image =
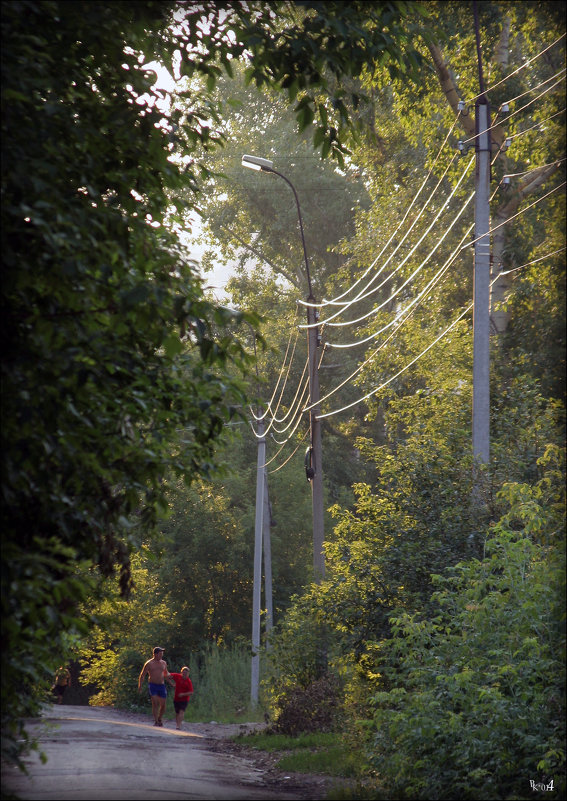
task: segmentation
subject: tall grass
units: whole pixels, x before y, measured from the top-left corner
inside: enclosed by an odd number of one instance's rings
[[[189,722],[204,722],[215,721],[221,723],[263,721],[264,710],[259,706],[253,709],[250,701],[251,679],[251,657],[248,647],[237,645],[224,649],[214,644],[198,655],[192,654],[182,663],[189,667],[194,690],[185,714],[185,720]],[[168,695],[166,710],[167,717],[174,715],[173,706],[173,690]]]

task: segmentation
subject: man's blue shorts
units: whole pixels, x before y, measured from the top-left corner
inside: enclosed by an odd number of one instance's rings
[[[167,698],[167,692],[165,684],[158,684],[149,682],[149,692],[151,697],[156,695],[162,698]]]

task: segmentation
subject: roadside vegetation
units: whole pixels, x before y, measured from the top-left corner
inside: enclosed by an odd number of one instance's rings
[[[17,0],[3,5],[3,282],[2,757],[18,762],[29,744],[24,726],[48,695],[54,669],[67,660],[90,703],[148,712],[148,700],[137,692],[138,673],[158,643],[171,671],[188,664],[194,687],[186,722],[265,722],[267,730],[236,742],[280,754],[281,770],[318,772],[346,779],[335,799],[532,799],[536,783],[550,800],[565,797],[565,114],[564,107],[565,20],[559,3],[489,2],[476,4],[492,116],[491,219],[493,224],[490,365],[490,464],[476,464],[472,454],[474,145],[479,66],[471,3],[362,2],[126,3]],[[305,378],[304,301],[309,291],[294,199],[277,177],[241,169],[243,152],[267,158],[291,180],[301,201],[314,296],[321,300],[319,332],[325,522],[325,577],[313,582],[311,489],[303,465],[310,423],[300,397]],[[260,704],[250,704],[252,610],[258,418],[270,399],[277,420],[266,441],[274,620],[263,595]],[[221,262],[231,269],[224,299],[207,288],[207,270]],[[190,258],[185,238],[199,214],[202,264]],[[170,94],[155,82],[154,59],[178,77]]]
[[[323,733],[301,734],[294,737],[275,734],[254,733],[250,735],[242,735],[231,738],[237,743],[260,751],[277,752],[280,758],[276,765],[279,770],[302,773],[319,773],[344,778],[355,778],[360,770],[360,765],[354,753],[345,748],[343,739],[339,733]]]

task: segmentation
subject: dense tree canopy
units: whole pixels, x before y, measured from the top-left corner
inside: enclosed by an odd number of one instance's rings
[[[459,154],[458,141],[473,137],[478,67],[470,3],[341,2],[67,3],[27,1],[3,4],[3,567],[3,751],[17,753],[18,719],[34,712],[49,673],[82,640],[82,657],[104,703],[125,699],[148,639],[161,634],[177,660],[214,642],[227,646],[247,639],[250,620],[256,443],[246,419],[250,399],[267,401],[297,340],[278,416],[296,407],[302,423],[288,438],[279,420],[268,445],[270,489],[276,622],[267,696],[277,718],[296,684],[305,693],[327,668],[343,687],[344,730],[383,782],[379,794],[443,797],[446,768],[464,796],[522,794],[522,776],[558,775],[562,762],[561,578],[564,573],[564,202],[563,19],[554,3],[479,3],[479,30],[493,111],[510,99],[510,115],[494,117],[493,216],[494,235],[495,283],[491,375],[491,461],[482,510],[471,508],[471,318],[474,152]],[[280,180],[241,171],[240,156],[247,151],[273,159],[299,190],[322,321],[321,376],[323,419],[327,573],[320,586],[309,584],[310,506],[301,448],[307,416],[293,399],[304,373],[305,330],[296,335],[306,289],[294,201]],[[235,266],[229,311],[211,300],[175,234],[198,208],[224,259]],[[177,98],[165,97],[146,67],[154,58],[179,77]],[[361,294],[352,308],[339,301]],[[85,636],[93,612],[99,623]]]
[[[69,2],[23,0],[2,5],[2,241],[3,261],[2,330],[4,347],[2,412],[3,492],[3,556],[2,609],[4,642],[2,682],[4,748],[17,750],[18,715],[34,710],[33,686],[41,687],[85,623],[75,615],[75,606],[97,574],[110,575],[118,566],[123,594],[130,588],[129,554],[155,526],[171,474],[189,481],[211,469],[212,441],[245,398],[238,374],[246,370],[246,353],[232,334],[234,322],[245,319],[255,326],[256,317],[216,307],[203,296],[202,283],[172,233],[171,191],[186,186],[197,192],[200,169],[192,158],[197,148],[210,149],[223,140],[212,130],[218,112],[209,95],[221,73],[232,74],[231,59],[248,59],[248,79],[258,85],[284,86],[301,127],[319,119],[318,144],[340,159],[344,150],[342,133],[350,123],[338,77],[344,72],[361,73],[370,58],[387,57],[392,71],[414,69],[418,63],[403,22],[410,3],[387,3],[362,14],[362,4],[319,3],[283,4],[279,2],[230,3]],[[191,107],[182,121],[162,110],[163,92],[154,87],[155,75],[143,66],[155,59],[186,77],[204,76],[208,85],[202,93],[185,92]],[[334,104],[339,122],[327,113],[321,94]]]

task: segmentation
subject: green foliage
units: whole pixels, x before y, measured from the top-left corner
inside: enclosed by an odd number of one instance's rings
[[[7,542],[2,548],[2,625],[3,647],[23,641],[27,644],[9,657],[17,664],[17,677],[6,675],[8,667],[3,671],[2,686],[3,719],[2,724],[2,751],[6,758],[17,762],[23,746],[32,745],[24,725],[24,717],[38,717],[41,706],[53,681],[55,669],[65,663],[80,637],[84,636],[88,627],[85,618],[77,614],[75,606],[77,599],[85,598],[94,583],[84,564],[77,563],[75,551],[70,547],[65,547],[55,538],[48,540],[36,537],[30,550],[25,552],[14,543]],[[9,715],[7,707],[17,699],[21,715]]]
[[[162,643],[164,631],[171,617],[171,612],[161,594],[158,581],[148,569],[147,561],[139,553],[132,558],[133,589],[127,600],[121,597],[113,582],[107,580],[98,591],[98,601],[90,600],[89,608],[97,623],[80,644],[79,652],[82,668],[81,679],[97,688],[97,692],[88,700],[91,705],[113,705],[128,709],[139,709],[141,701],[138,691],[138,677],[144,663],[151,655],[151,649],[157,642]],[[165,657],[169,664],[169,653]]]
[[[312,601],[316,591],[314,585],[300,596],[294,597],[284,619],[274,633],[274,642],[268,650],[268,674],[264,686],[270,707],[277,708],[281,697],[291,691],[298,688],[305,690],[325,673],[329,644],[328,637],[330,632],[325,623],[324,615],[317,614]]]
[[[298,213],[293,193],[279,178],[265,174],[261,176],[241,167],[242,153],[260,154],[274,160],[275,167],[291,180],[299,197],[312,278],[316,295],[320,296],[327,278],[336,270],[340,260],[332,251],[342,237],[353,233],[353,208],[364,200],[364,188],[330,162],[321,160],[313,150],[308,135],[294,136],[294,116],[281,93],[244,86],[241,70],[236,68],[234,80],[220,82],[217,88],[219,102],[224,105],[221,129],[229,141],[221,151],[207,155],[205,162],[213,174],[199,211],[222,254],[222,260],[236,264],[238,278],[232,282],[232,289],[239,308],[255,308],[272,325],[274,291],[280,294],[278,317],[293,303],[297,288],[303,297],[308,292],[301,238],[297,229]],[[255,305],[248,306],[239,295],[242,273],[249,273],[249,281],[253,280],[251,263],[262,259],[255,271],[260,280],[254,292],[246,291],[246,299]],[[215,264],[220,257],[215,253]]]
[[[235,638],[248,635],[251,616],[251,575],[253,536],[243,522],[242,510],[230,501],[222,486],[227,474],[213,482],[198,481],[192,488],[179,487],[179,491],[170,495],[170,518],[161,525],[162,541],[160,560],[153,568],[159,576],[159,590],[171,612],[162,636],[166,636],[173,657],[185,652],[188,646],[197,651],[203,643],[214,641],[231,645]]]
[[[5,627],[2,679],[3,727],[27,710],[19,692],[22,662],[43,662],[49,672],[65,654],[65,632],[73,632],[76,605],[84,597],[83,588],[66,577],[73,567],[86,560],[107,577],[117,568],[122,592],[127,595],[131,584],[129,556],[166,507],[164,479],[172,472],[190,481],[195,474],[210,469],[214,439],[245,398],[237,374],[245,368],[246,354],[229,332],[235,321],[254,318],[217,308],[204,298],[200,280],[165,227],[167,191],[185,179],[170,158],[170,145],[152,76],[139,62],[152,55],[152,38],[146,31],[165,25],[168,4],[16,2],[3,6],[2,182],[3,282],[2,329],[4,348],[2,408],[3,496],[2,536],[13,557],[4,564],[3,613],[13,608],[9,586],[22,584],[16,603],[27,625]],[[50,628],[50,655],[39,646],[46,627],[34,614],[36,596],[42,598]],[[37,558],[38,574],[22,564]],[[226,368],[233,362],[234,377]]]
[[[211,93],[221,74],[233,75],[232,61],[252,53],[250,81],[288,90],[300,128],[318,118],[317,145],[341,160],[350,121],[343,90],[326,75],[359,74],[371,59],[390,53],[393,71],[414,68],[417,58],[397,45],[409,35],[404,20],[413,3],[378,6],[306,3],[299,16],[282,2],[242,4],[224,3],[184,4],[144,2],[89,3],[23,0],[3,5],[2,180],[3,279],[2,336],[5,358],[3,370],[4,538],[24,552],[36,546],[39,559],[48,559],[55,546],[64,562],[85,559],[107,577],[117,568],[123,594],[131,589],[129,557],[166,508],[165,487],[171,473],[188,481],[212,469],[212,441],[244,400],[243,387],[234,376],[247,361],[232,325],[244,319],[256,326],[256,317],[217,308],[203,297],[201,283],[168,228],[180,220],[168,205],[170,194],[182,186],[197,191],[199,176],[208,174],[192,157],[223,142],[214,125],[221,119]],[[155,87],[155,73],[144,66],[156,58],[172,73],[180,52],[179,73],[188,80],[203,76],[207,90],[185,89],[191,104],[184,117],[159,109],[164,93]],[[33,638],[25,640],[10,627],[5,652],[34,655]],[[2,698],[17,698],[16,663],[9,660],[3,675]],[[69,623],[53,601],[48,607],[62,631]],[[321,91],[334,105],[339,125],[319,98]],[[7,587],[22,578],[7,568]],[[69,601],[76,605],[82,595],[73,589]],[[53,652],[62,651],[62,640],[53,643]]]
[[[429,14],[464,94],[478,92],[473,33],[467,4],[258,2],[182,4],[171,27],[172,3],[18,1],[2,5],[3,430],[2,701],[3,753],[16,758],[26,737],[22,719],[35,713],[52,670],[74,652],[93,614],[98,626],[83,643],[84,676],[100,689],[95,702],[137,706],[136,678],[154,642],[165,642],[170,668],[189,663],[197,692],[189,713],[211,719],[248,713],[249,653],[239,642],[248,636],[253,511],[248,489],[255,471],[255,442],[237,437],[222,447],[233,473],[217,473],[219,432],[245,402],[247,356],[257,315],[220,309],[205,297],[201,282],[172,232],[197,204],[195,193],[212,168],[229,173],[244,141],[286,154],[302,199],[317,289],[342,291],[368,265],[406,212],[427,167],[450,190],[463,165],[454,163],[445,175],[433,158],[455,120],[433,70],[422,70],[418,97],[411,81],[420,65],[413,38]],[[564,199],[558,194],[509,225],[503,265],[511,269],[545,255],[545,260],[519,272],[508,305],[512,317],[506,337],[493,349],[492,468],[482,516],[471,516],[470,421],[472,342],[469,323],[463,322],[372,402],[339,423],[324,422],[325,477],[337,524],[327,543],[327,581],[290,601],[309,579],[309,501],[305,478],[293,462],[274,475],[270,490],[277,524],[272,537],[277,615],[290,608],[275,637],[264,692],[275,718],[310,698],[327,670],[345,684],[349,737],[362,737],[368,728],[369,697],[376,696],[377,737],[369,757],[384,779],[385,793],[442,797],[446,787],[474,799],[494,790],[522,796],[525,776],[550,777],[561,769],[561,729],[564,713],[561,655],[564,475],[556,450],[564,384],[564,262],[558,253],[564,244]],[[271,349],[257,362],[271,386],[290,327],[302,271],[294,204],[268,177],[239,176],[224,205],[217,195],[205,204],[229,258],[246,242],[272,269],[242,270],[231,286],[236,306],[264,315]],[[406,367],[471,299],[469,251],[462,250],[445,278],[388,348],[377,350],[344,393],[352,400]],[[562,49],[527,63],[564,30],[557,4],[481,4],[484,47],[496,47],[505,11],[512,20],[510,53],[515,66],[532,64],[491,96],[493,105],[557,73]],[[515,146],[492,170],[495,178],[561,159],[564,128],[555,90],[527,115],[509,118]],[[152,73],[143,66],[156,57],[172,71],[179,51],[180,104],[163,113]],[[367,312],[409,277],[433,243],[423,242],[388,287],[361,306]],[[357,357],[349,355],[321,367],[323,393],[351,374]],[[304,175],[310,142],[341,165],[319,164],[313,195]],[[436,259],[446,259],[472,219],[472,208],[440,246]],[[407,290],[373,317],[387,326],[410,296]],[[345,165],[347,134],[359,123],[367,133]],[[224,162],[208,158],[215,146],[231,140]],[[294,107],[290,116],[271,90],[282,90]],[[248,87],[243,86],[237,61],[245,53]],[[112,581],[96,584],[116,571],[127,604]],[[200,478],[174,498],[169,490]],[[232,116],[225,115],[224,103],[241,103]],[[295,123],[304,133],[289,145]],[[481,537],[493,523],[484,554]]]
[[[261,684],[262,694],[274,731],[294,735],[302,732],[333,731],[342,716],[342,674],[337,645],[338,638],[328,625],[326,610],[317,605],[318,591],[317,584],[312,586],[301,595],[291,599],[291,604],[270,638],[269,646],[266,650],[266,663],[265,676]]]
[[[274,731],[292,736],[302,732],[330,732],[335,731],[341,715],[340,686],[336,677],[330,674],[325,674],[305,688],[299,687],[288,689],[278,700],[279,709],[277,714],[277,718],[273,726]]]
[[[417,79],[421,58],[415,46],[418,28],[414,19],[426,14],[424,7],[418,3],[404,2],[372,4],[361,2],[308,2],[303,0],[291,9],[281,2],[262,2],[252,4],[263,25],[257,25],[246,8],[239,39],[253,50],[254,57],[246,72],[246,80],[260,88],[267,84],[287,90],[289,100],[296,103],[294,108],[299,130],[304,130],[313,124],[313,145],[321,148],[323,158],[330,154],[344,165],[344,141],[346,132],[354,127],[352,109],[361,100],[360,88],[348,91],[342,82],[343,77],[357,77],[367,70],[372,71],[379,62],[386,62],[391,75]]]
[[[307,773],[316,773],[344,777],[351,777],[355,775],[356,769],[356,762],[355,755],[345,749],[339,734],[328,732],[304,733],[293,736],[272,733],[257,732],[251,735],[243,735],[233,738],[235,742],[257,750],[272,752],[277,751],[281,757],[277,763],[278,769],[288,772]]]
[[[184,621],[183,610],[178,611],[169,594],[165,596],[150,559],[142,560],[137,556],[133,559],[134,588],[128,601],[119,597],[116,589],[107,584],[102,598],[92,610],[98,624],[83,641],[79,650],[82,667],[81,679],[95,686],[98,691],[88,700],[91,705],[108,705],[138,711],[147,709],[147,692],[138,693],[138,678],[143,665],[151,656],[152,646],[158,642],[166,648],[164,658],[171,672],[179,672],[183,664],[189,667],[194,690],[186,720],[232,722],[256,714],[250,707],[250,651],[242,642],[233,640],[230,645],[199,642],[188,636],[176,640],[179,627]],[[167,710],[173,712],[169,699]]]
[[[303,733],[296,736],[292,736],[285,734],[275,733],[269,729],[265,731],[254,732],[253,734],[239,735],[233,738],[235,742],[245,744],[256,749],[269,752],[274,751],[293,751],[333,746],[337,743],[338,735],[330,732],[322,733]]]
[[[249,648],[240,642],[236,642],[230,647],[221,647],[214,643],[201,651],[197,659],[194,654],[188,664],[191,670],[191,675],[195,691],[188,708],[186,719],[196,721],[205,721],[214,720],[221,722],[253,721],[261,714],[260,710],[251,708],[250,687],[251,656]]]
[[[511,484],[501,492],[511,508],[491,530],[484,559],[464,562],[434,578],[439,590],[432,596],[438,612],[428,620],[415,613],[392,619],[394,638],[381,644],[382,690],[374,695],[376,732],[371,760],[391,797],[418,798],[491,798],[529,797],[529,779],[555,781],[555,797],[561,797],[564,755],[562,730],[565,710],[563,653],[564,643],[561,606],[565,585],[564,549],[545,546],[559,519],[557,505],[547,506],[551,495],[557,497],[557,486],[546,492],[550,476],[535,488]]]

